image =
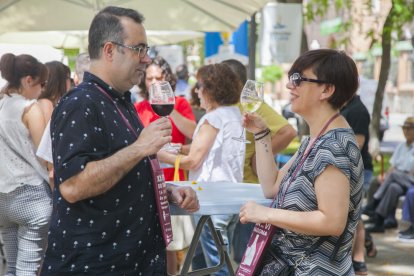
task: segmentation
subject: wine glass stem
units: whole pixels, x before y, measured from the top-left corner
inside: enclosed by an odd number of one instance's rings
[[[166,145],[167,147],[171,147],[172,146],[170,142],[169,141]],[[171,121],[169,117],[171,116],[168,115],[166,116],[162,116],[165,118]]]

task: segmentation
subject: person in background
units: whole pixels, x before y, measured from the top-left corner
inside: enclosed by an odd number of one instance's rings
[[[245,114],[243,124],[247,130],[255,134],[256,154],[257,170],[261,186],[266,197],[275,199],[272,207],[266,207],[251,201],[240,208],[240,222],[267,223],[276,227],[274,235],[264,253],[257,275],[271,275],[282,266],[282,260],[293,266],[295,275],[354,275],[351,253],[353,237],[360,215],[363,179],[363,163],[358,145],[353,132],[346,120],[339,113],[340,108],[354,96],[358,88],[358,72],[354,61],[343,52],[330,49],[320,49],[306,52],[295,61],[289,71],[289,81],[286,86],[290,91],[290,98],[292,105],[292,111],[302,116],[310,127],[310,136],[304,140],[295,155],[279,170],[274,161],[274,156],[271,150],[271,136],[267,124],[256,114]]]
[[[74,80],[75,86],[76,86],[83,82],[83,78],[84,72],[89,71],[90,63],[90,58],[88,54],[86,53],[81,53],[76,57],[75,64]]]
[[[175,95],[178,96],[185,97],[186,99],[190,99],[191,97],[191,86],[188,82],[189,76],[188,68],[186,64],[182,64],[178,66],[177,67],[175,73],[177,78],[177,82],[175,91]]]
[[[45,63],[45,64],[48,69],[48,80],[45,87],[42,92],[38,99],[38,102],[44,114],[45,121],[49,122],[53,110],[57,103],[64,94],[71,88],[70,77],[70,68],[62,63],[58,61],[53,61]]]
[[[192,108],[193,112],[195,116],[196,123],[198,123],[200,119],[204,116],[206,112],[205,109],[201,108],[200,98],[198,96],[196,92],[196,90],[200,89],[199,85],[196,83],[191,89],[191,95],[190,104]]]
[[[265,120],[271,131],[272,151],[274,155],[279,153],[286,148],[289,144],[296,136],[296,131],[288,122],[284,117],[279,114],[270,106],[264,102],[256,112],[262,118]],[[242,224],[238,222],[235,229],[233,241],[234,253],[234,260],[238,263],[240,263],[250,237],[254,227],[254,223]],[[246,145],[246,151],[244,165],[243,182],[250,183],[260,183],[257,177],[254,136],[250,133],[248,131],[245,138],[252,143]],[[239,86],[243,87],[247,80],[247,75],[246,68],[240,61],[233,59],[222,61],[222,63],[228,65],[236,74],[238,78]],[[241,89],[239,93],[240,96]]]
[[[243,130],[240,123],[242,118],[239,108],[235,105],[239,100],[241,88],[234,72],[226,64],[213,64],[200,67],[197,73],[197,94],[200,99],[201,107],[206,110],[206,114],[201,118],[194,133],[193,140],[188,155],[183,156],[180,160],[180,167],[189,170],[189,180],[200,182],[217,182],[221,181],[234,182],[241,182],[243,177],[243,168],[245,149],[245,145],[231,138],[237,133],[241,133]],[[231,238],[235,224],[237,220],[237,215],[213,215],[211,218],[216,229],[220,230],[227,248],[230,253]],[[207,265],[212,266],[219,264],[219,255],[209,229],[205,224],[200,240]],[[161,151],[157,154],[162,162],[173,164],[179,156],[165,151]],[[229,275],[227,266],[223,266],[215,275]]]
[[[148,65],[142,78],[140,86],[140,95],[145,99],[135,104],[135,107],[141,120],[145,126],[154,121],[160,118],[153,110],[149,102],[149,89],[150,85],[157,81],[168,81],[173,91],[176,89],[176,79],[172,71],[170,66],[166,60],[159,55],[152,60],[150,65]],[[168,117],[172,126],[172,143],[179,144],[181,151],[182,146],[186,144],[186,138],[191,139],[196,125],[195,118],[190,105],[184,97],[175,96],[175,103],[173,112]],[[175,275],[179,266],[177,258],[178,251],[182,250],[183,238],[182,234],[185,222],[191,222],[188,217],[177,217],[172,218],[173,233],[176,238],[167,248],[167,273]],[[164,175],[166,181],[174,181],[174,166],[162,164]],[[180,182],[186,180],[184,170],[178,170]]]
[[[383,182],[373,196],[373,198],[364,208],[363,213],[371,217],[371,224],[366,226],[366,230],[372,233],[381,233],[385,231],[384,219],[394,213],[398,203],[398,198],[406,193],[409,188],[414,186],[414,117],[407,117],[402,127],[406,141],[399,144],[395,150],[390,160],[391,167],[386,174]]]
[[[162,180],[156,169],[157,160],[153,158],[162,146],[171,141],[171,125],[167,119],[159,118],[144,129],[131,102],[128,90],[137,82],[141,73],[150,62],[146,33],[142,23],[144,17],[135,10],[109,6],[96,13],[89,29],[89,54],[91,61],[90,70],[84,74],[84,81],[61,99],[53,112],[51,126],[55,182],[52,219],[49,231],[48,244],[41,272],[41,276],[70,274],[151,275],[166,275],[165,250],[167,241],[162,238],[167,234],[166,226],[157,214],[161,211],[156,199],[155,191]],[[189,188],[177,187],[167,184],[166,191],[167,199],[177,202],[180,207],[190,212],[196,211],[199,207],[195,192]]]
[[[144,126],[145,126],[161,117],[153,111],[149,101],[149,88],[151,84],[157,81],[168,81],[174,91],[176,84],[176,80],[169,65],[165,59],[159,56],[154,58],[145,70],[145,78],[143,78],[139,86],[141,89],[141,95],[143,96],[144,100],[134,105]],[[192,138],[196,125],[195,118],[190,105],[186,99],[182,97],[175,96],[175,102],[174,109],[168,117],[172,125],[172,143],[184,145],[186,142],[186,138]],[[174,177],[174,167],[169,166],[169,167],[163,169],[166,181],[172,181]],[[179,172],[180,176],[180,180],[185,180],[184,176],[184,172],[181,168]]]
[[[1,76],[8,82],[1,92],[0,97],[0,164],[0,232],[3,239],[7,268],[6,275],[36,275],[42,260],[43,254],[46,247],[47,234],[52,208],[51,190],[47,182],[48,176],[45,164],[41,163],[35,156],[35,152],[46,124],[42,111],[36,100],[40,95],[46,83],[48,72],[46,66],[30,55],[15,55],[8,53],[1,56],[0,65]]]
[[[364,166],[364,176],[363,189],[365,193],[368,191],[369,185],[373,172],[372,158],[368,150],[369,136],[370,114],[358,95],[355,95],[341,110],[341,115],[345,118],[355,134],[357,143],[360,150]],[[354,236],[354,241],[352,251],[352,258],[354,270],[356,275],[367,275],[368,273],[367,267],[365,263],[365,236],[366,236],[363,219],[360,219]]]
[[[402,213],[402,220],[408,222],[410,224],[408,228],[399,232],[398,239],[399,237],[399,241],[406,243],[413,243],[414,241],[414,187],[410,187],[405,195],[405,199],[403,204]]]
[[[46,161],[49,174],[49,183],[53,191],[53,165],[51,161],[51,157],[52,153],[50,135],[50,124],[49,122],[54,108],[62,96],[71,88],[70,75],[70,68],[59,61],[53,61],[45,63],[45,64],[48,69],[48,80],[44,89],[38,99],[39,106],[41,107],[45,121],[47,124],[38,147],[36,155]],[[45,139],[50,141],[45,149],[44,140]],[[50,158],[46,157],[48,154]]]
[[[61,64],[61,66],[56,65],[60,62],[56,62],[55,67],[60,69],[58,70],[49,69],[56,73],[54,73],[54,77],[50,82],[50,91],[55,91],[55,93],[49,91],[48,94],[52,95],[56,94],[61,96],[53,96],[57,98],[52,106],[52,102],[46,99],[44,101],[48,111],[49,109],[50,116],[45,118],[48,122],[44,132],[41,139],[36,155],[44,160],[50,164],[53,164],[52,149],[52,144],[50,132],[50,117],[52,113],[50,109],[54,110],[53,109],[57,103],[57,100],[61,98],[63,94],[69,91],[72,86],[68,86],[68,82],[66,78],[66,85],[63,77],[67,78],[68,73],[70,76],[70,69],[65,65]],[[79,85],[83,80],[83,75],[85,71],[89,70],[90,62],[89,54],[82,53],[77,56],[75,66],[74,78],[75,86]],[[49,177],[51,185],[53,184],[53,166],[48,165],[49,173]],[[57,93],[56,91],[61,91]]]

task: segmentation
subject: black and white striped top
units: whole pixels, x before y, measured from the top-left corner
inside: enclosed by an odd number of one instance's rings
[[[295,211],[313,211],[318,209],[317,201],[314,184],[316,179],[325,169],[329,165],[335,166],[349,179],[350,187],[350,198],[348,222],[334,262],[330,262],[330,257],[340,238],[332,235],[307,257],[298,267],[295,275],[355,275],[352,266],[351,251],[353,236],[360,214],[360,207],[362,196],[361,190],[363,181],[363,162],[352,129],[341,128],[332,130],[319,137],[302,167],[298,172],[296,177],[291,184],[285,196],[282,208]],[[321,237],[299,234],[279,228],[271,243],[280,248],[286,260],[297,260],[301,254],[313,245]],[[282,181],[281,188],[283,192],[306,149],[309,142],[309,138],[302,143],[295,161]],[[282,196],[280,192],[275,202],[275,207]]]

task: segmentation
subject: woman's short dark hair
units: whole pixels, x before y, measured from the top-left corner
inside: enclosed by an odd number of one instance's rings
[[[48,69],[48,80],[44,89],[38,99],[48,99],[55,105],[60,98],[67,92],[66,81],[70,76],[70,68],[64,64],[58,61],[52,61],[44,64]]]
[[[0,69],[2,78],[8,82],[2,91],[7,94],[19,90],[21,85],[20,81],[22,77],[30,76],[39,83],[44,83],[47,79],[48,71],[45,65],[39,62],[37,59],[30,55],[24,54],[16,56],[11,53],[7,53],[2,56],[0,60]]]
[[[126,17],[130,18],[140,25],[144,20],[144,16],[136,11],[136,10],[112,6],[108,6],[99,12],[94,18],[89,29],[89,33],[88,37],[89,41],[89,45],[88,48],[90,59],[96,59],[100,58],[101,53],[101,49],[104,44],[109,41],[112,41],[123,44],[124,40],[124,32],[123,27],[120,21],[120,17]]]
[[[358,71],[355,62],[344,52],[331,49],[319,49],[317,50],[312,50],[304,53],[294,62],[288,73],[290,77],[294,73],[298,73],[302,74],[305,70],[310,69],[316,75],[317,79],[325,81],[330,84],[335,86],[335,90],[332,96],[327,100],[334,108],[339,109],[356,94],[359,84]]]
[[[204,94],[208,99],[217,103],[221,106],[236,104],[239,101],[241,89],[241,85],[239,79],[231,68],[228,65],[220,63],[222,64],[214,64],[203,66],[198,70],[196,78],[201,85]]]

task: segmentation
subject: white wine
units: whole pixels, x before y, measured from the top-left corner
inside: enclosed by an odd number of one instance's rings
[[[260,106],[262,102],[260,101],[252,101],[250,102],[241,102],[241,105],[244,111],[245,110],[247,112],[252,113],[256,111]]]

